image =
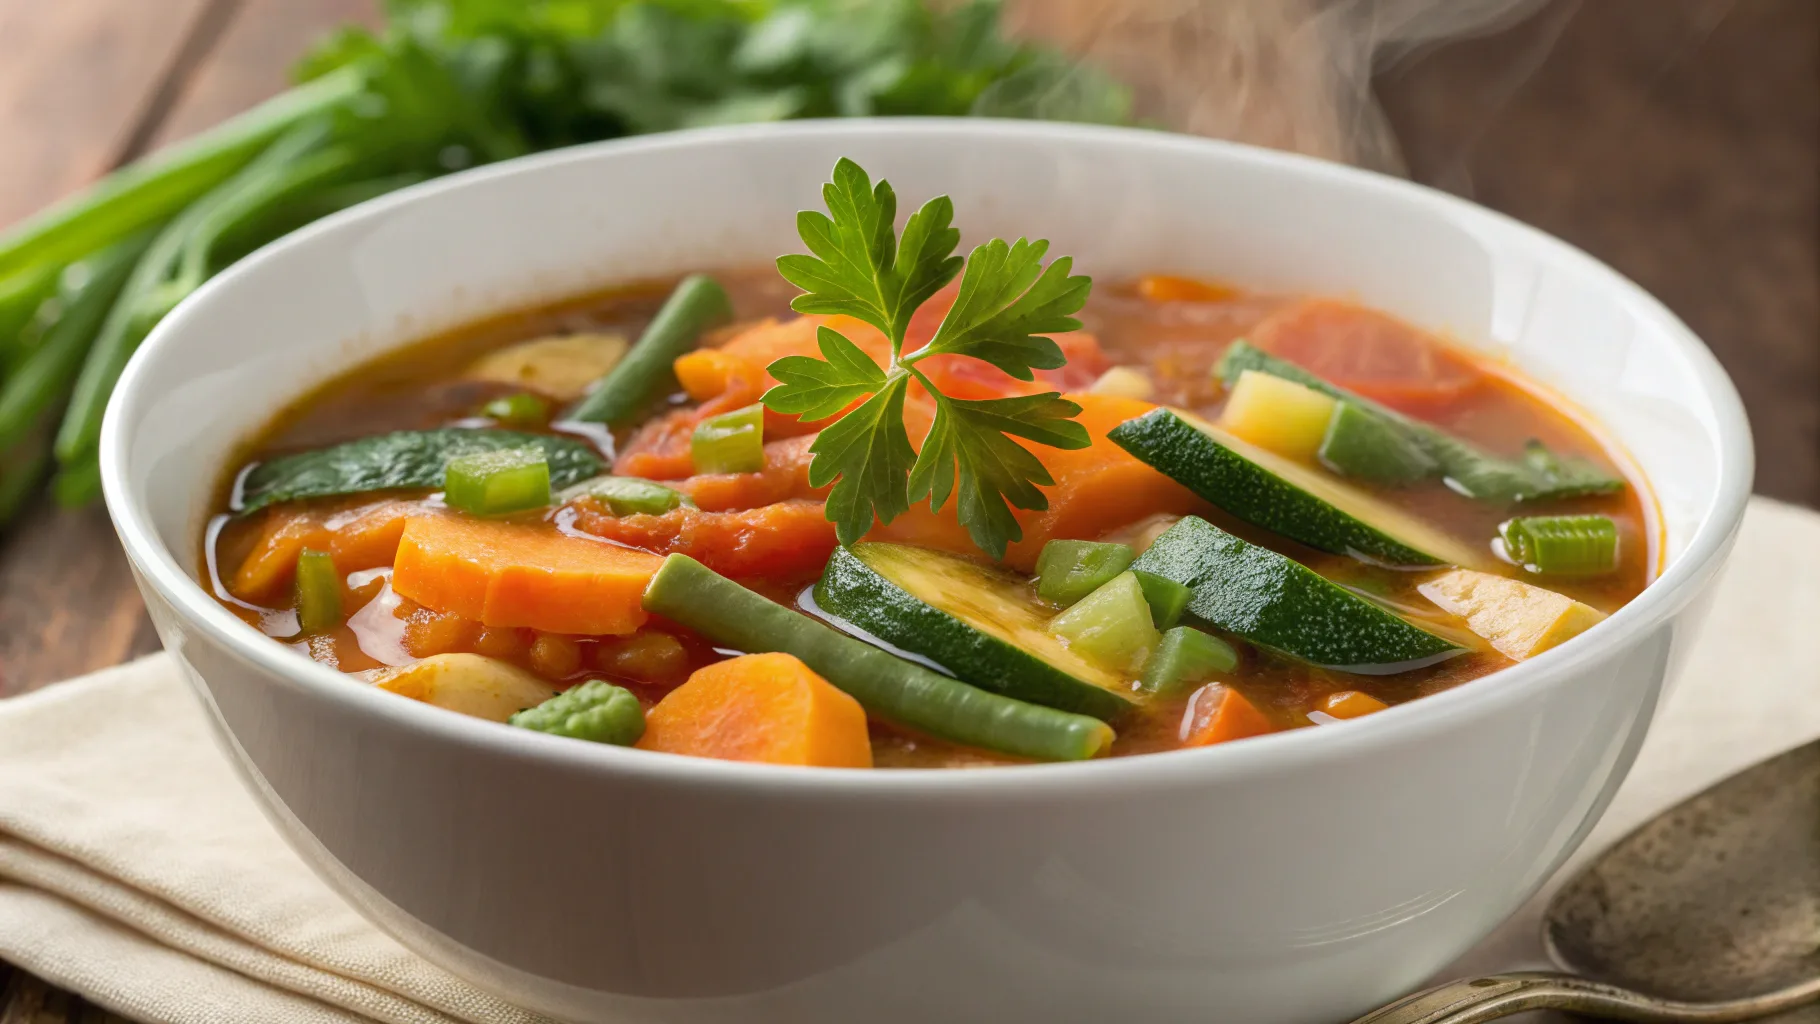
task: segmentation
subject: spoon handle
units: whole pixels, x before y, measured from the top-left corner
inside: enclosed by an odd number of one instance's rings
[[[1357,1019],[1353,1024],[1478,1024],[1526,1011],[1548,1009],[1568,1011],[1600,1019],[1647,1024],[1736,1024],[1803,1005],[1820,998],[1820,980],[1758,996],[1715,1003],[1689,1003],[1657,999],[1631,990],[1556,972],[1518,972],[1458,981],[1412,995]]]

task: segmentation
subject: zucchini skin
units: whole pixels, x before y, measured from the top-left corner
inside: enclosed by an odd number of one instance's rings
[[[1203,621],[1300,661],[1359,674],[1392,674],[1445,660],[1466,650],[1348,592],[1284,555],[1245,541],[1192,515],[1165,532],[1132,567],[1188,585],[1192,593],[1187,611]]]
[[[1132,702],[1117,693],[1077,679],[1059,669],[924,602],[868,566],[858,555],[844,545],[835,551],[814,591],[817,606],[824,612],[891,645],[934,662],[974,686],[1020,700],[1113,722],[1134,708]]]
[[[692,628],[717,644],[749,653],[782,652],[794,655],[836,687],[855,697],[869,712],[944,740],[1039,760],[1083,760],[1106,753],[1115,737],[1112,729],[1097,719],[1031,704],[990,693],[898,657],[776,603],[716,573],[683,554],[670,554],[649,583],[643,602],[646,609]]]
[[[1338,554],[1362,555],[1385,564],[1404,566],[1439,566],[1446,562],[1404,544],[1240,456],[1168,409],[1160,408],[1114,427],[1107,436],[1122,448],[1238,518],[1316,548]]]

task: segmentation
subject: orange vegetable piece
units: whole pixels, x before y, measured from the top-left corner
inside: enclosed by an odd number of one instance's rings
[[[294,577],[298,557],[305,547],[320,550],[329,549],[331,542],[329,530],[317,513],[309,508],[291,507],[274,507],[266,511],[264,526],[252,549],[227,583],[233,595],[247,601],[266,601],[278,596]]]
[[[614,467],[615,474],[655,480],[672,480],[688,477],[694,470],[690,441],[699,418],[695,409],[676,409],[656,417],[642,424],[621,450]]]
[[[1172,275],[1148,275],[1139,280],[1137,290],[1142,297],[1152,302],[1223,302],[1234,298],[1238,293],[1235,289],[1221,284]]]
[[[421,503],[402,501],[387,501],[352,511],[351,517],[339,516],[331,520],[331,535],[327,547],[339,572],[346,574],[392,564],[407,522],[411,517],[429,514]]]
[[[812,457],[810,450],[816,435],[805,435],[768,443],[764,446],[766,466],[763,470],[753,473],[696,475],[677,482],[676,488],[686,494],[704,511],[725,511],[755,508],[796,498],[824,498],[828,488],[815,488],[809,483],[808,470]]]
[[[1422,415],[1455,401],[1484,382],[1486,374],[1468,358],[1413,326],[1381,312],[1339,299],[1308,299],[1282,309],[1258,324],[1248,337],[1255,346],[1301,366],[1332,383],[1411,414]]]
[[[656,555],[560,533],[548,526],[439,516],[410,519],[398,549],[393,576],[393,590],[427,607],[482,622],[489,627],[529,627],[553,633],[582,634],[620,634],[634,631],[648,619],[641,605],[644,588],[662,561]]]
[[[1385,703],[1361,691],[1349,690],[1336,692],[1329,695],[1320,702],[1319,710],[1335,718],[1344,719],[1352,719],[1384,710],[1389,706]]]
[[[628,546],[662,554],[685,553],[718,572],[735,578],[797,576],[819,573],[838,543],[833,524],[826,519],[824,504],[816,501],[792,500],[738,512],[710,512],[682,507],[660,515],[614,516],[591,498],[577,501],[574,526],[583,532]]]
[[[1200,689],[1192,699],[1193,713],[1184,746],[1203,746],[1262,735],[1276,731],[1274,724],[1248,700],[1235,690],[1222,684],[1211,684]]]
[[[740,656],[699,669],[647,713],[645,732],[638,745],[641,749],[737,761],[832,767],[871,768],[872,758],[865,713],[856,699],[834,687],[791,654],[771,653]]]

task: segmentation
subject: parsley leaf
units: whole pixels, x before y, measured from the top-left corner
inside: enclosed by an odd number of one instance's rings
[[[799,313],[850,315],[879,329],[892,345],[889,365],[882,366],[849,339],[825,325],[817,331],[821,357],[789,356],[770,363],[769,372],[780,382],[761,397],[766,408],[812,421],[836,416],[811,445],[810,483],[832,486],[826,509],[842,543],[855,543],[878,522],[886,524],[926,496],[936,512],[953,496],[959,519],[980,548],[998,558],[1023,534],[1012,508],[1039,510],[1048,506],[1041,489],[1054,480],[1022,440],[1068,450],[1090,445],[1087,430],[1071,419],[1082,410],[1055,392],[988,400],[949,398],[914,364],[933,355],[979,358],[1024,381],[1034,380],[1034,370],[1059,368],[1067,360],[1049,334],[1072,331],[1091,288],[1091,278],[1074,275],[1068,256],[1043,265],[1049,242],[993,240],[975,248],[965,260],[953,254],[959,241],[949,197],[936,197],[907,219],[901,238],[894,232],[897,198],[887,181],[874,182],[855,162],[842,158],[823,192],[828,212],[805,211],[798,216],[798,230],[810,252],[778,259],[781,276],[805,291],[791,303]],[[955,302],[929,343],[908,356],[903,349],[912,315],[959,274],[960,284]],[[912,378],[934,397],[937,414],[919,452],[912,446],[902,416]]]

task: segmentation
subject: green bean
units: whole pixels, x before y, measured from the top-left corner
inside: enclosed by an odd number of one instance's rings
[[[701,332],[732,319],[731,301],[722,287],[710,277],[697,274],[680,282],[631,350],[564,417],[567,421],[604,423],[613,427],[623,426],[643,416],[653,404],[679,387],[672,368],[675,359],[693,349]]]
[[[871,713],[939,738],[1040,760],[1080,760],[1103,754],[1114,740],[1113,730],[1097,719],[1027,703],[981,690],[846,635],[768,599],[716,573],[683,554],[669,555],[646,589],[643,607],[697,631],[718,645],[746,652],[782,652],[794,655],[836,687],[855,697]]]

